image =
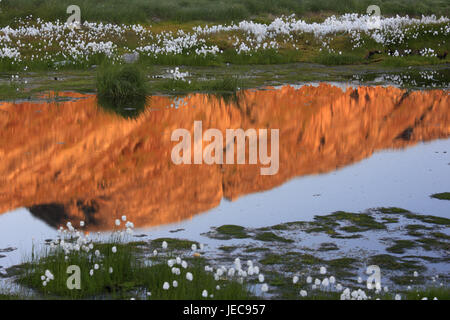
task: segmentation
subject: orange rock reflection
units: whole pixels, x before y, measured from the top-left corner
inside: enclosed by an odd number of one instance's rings
[[[80,220],[86,221],[88,230],[111,230],[115,218],[125,214],[138,227],[151,226],[179,221],[217,206],[223,197],[233,200],[245,194],[271,189],[297,176],[328,172],[370,157],[375,151],[388,148],[402,148],[422,141],[448,137],[450,133],[449,93],[441,90],[408,92],[394,87],[361,87],[344,91],[336,86],[322,84],[317,86],[303,86],[299,90],[287,85],[279,89],[247,90],[237,100],[230,101],[203,94],[192,94],[184,98],[181,106],[177,108],[170,107],[174,102],[170,97],[153,97],[145,112],[135,119],[128,120],[104,111],[96,106],[96,98],[92,95],[69,94],[77,100],[57,103],[0,103],[0,213],[20,207],[28,207],[34,215],[57,227],[69,220],[76,226]],[[172,130],[184,127],[192,132],[194,120],[202,120],[203,128],[232,129],[264,128],[280,130],[280,164],[278,174],[271,176],[260,176],[260,165],[174,165],[171,160],[171,150],[176,143],[170,140]]]

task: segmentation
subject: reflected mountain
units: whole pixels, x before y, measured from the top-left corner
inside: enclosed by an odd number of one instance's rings
[[[367,158],[377,151],[390,148],[399,149],[424,141],[448,137],[450,133],[450,99],[447,91],[440,90],[412,92],[392,87],[362,87],[344,90],[336,86],[323,84],[316,86],[269,88],[262,90],[247,90],[240,93],[236,99],[226,99],[205,94],[191,94],[180,99],[153,96],[144,111],[134,118],[127,119],[98,107],[95,95],[65,94],[76,99],[70,101],[46,103],[40,102],[0,103],[0,212],[6,212],[19,207],[28,207],[31,213],[56,228],[70,220],[75,225],[84,220],[89,230],[112,230],[115,218],[125,215],[138,227],[152,226],[180,221],[218,206],[222,198],[233,200],[246,194],[272,189],[295,177],[329,172]],[[185,127],[193,135],[193,123],[197,120],[202,121],[204,130],[215,127],[223,132],[227,129],[279,129],[279,172],[271,176],[260,175],[261,164],[251,165],[175,165],[171,159],[171,149],[178,143],[171,141],[172,130]]]

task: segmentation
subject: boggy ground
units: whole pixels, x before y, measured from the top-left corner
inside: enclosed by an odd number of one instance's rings
[[[404,209],[391,207],[371,209],[361,213],[337,212],[328,215],[316,216],[313,221],[295,221],[262,228],[250,228],[234,225],[219,226],[203,235],[209,238],[206,245],[194,241],[173,238],[147,239],[147,235],[132,234],[133,223],[126,222],[127,232],[116,231],[108,241],[102,242],[81,234],[69,224],[68,229],[60,232],[60,238],[66,240],[49,240],[21,265],[12,267],[0,274],[4,279],[0,299],[53,299],[57,298],[132,299],[337,299],[450,299],[449,282],[450,219],[414,213]],[[74,264],[81,267],[82,290],[68,290],[66,286],[66,267]],[[381,270],[381,286],[377,289],[368,289],[366,269],[370,265],[378,265]]]
[[[302,84],[312,82],[338,82],[356,86],[363,85],[392,85],[410,89],[448,88],[450,84],[450,65],[446,64],[426,66],[406,67],[385,67],[365,65],[351,66],[324,66],[319,64],[305,63],[291,63],[272,65],[237,65],[221,66],[184,66],[177,70],[186,75],[181,78],[173,79],[173,73],[176,68],[168,66],[154,66],[138,65],[145,72],[150,95],[171,95],[182,96],[190,93],[197,92],[216,94],[234,94],[240,90],[247,88],[257,88],[287,84]],[[0,74],[0,100],[35,100],[46,96],[46,92],[62,92],[66,91],[86,93],[96,92],[96,68],[91,68],[87,70],[72,70],[45,72],[34,72],[6,73]],[[10,81],[17,74],[17,79]]]

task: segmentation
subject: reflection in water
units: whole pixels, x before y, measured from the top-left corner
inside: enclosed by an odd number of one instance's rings
[[[119,101],[105,97],[98,97],[98,105],[102,107],[107,111],[113,112],[125,118],[137,118],[145,109],[147,102],[150,98],[146,99],[146,97],[141,97],[133,97],[124,101],[121,100]]]
[[[59,103],[0,103],[0,125],[2,132],[0,139],[0,213],[20,207],[28,207],[33,214],[56,228],[70,219],[76,226],[80,220],[85,220],[91,230],[111,230],[115,218],[124,214],[138,227],[151,226],[179,221],[217,206],[223,197],[233,200],[245,194],[271,189],[296,176],[328,172],[366,158],[378,150],[389,148],[401,148],[422,141],[448,137],[450,133],[449,98],[447,92],[442,90],[409,92],[397,88],[363,87],[344,91],[334,86],[322,84],[317,87],[304,86],[298,89],[288,86],[279,89],[247,90],[240,95],[238,100],[227,100],[203,94],[193,94],[175,101],[168,97],[152,97],[150,105],[136,119],[126,119],[97,107],[95,95],[69,94],[83,99]],[[260,165],[174,165],[171,160],[171,149],[177,143],[170,140],[173,129],[184,128],[193,131],[194,120],[202,121],[204,130],[214,128],[221,130],[242,128],[279,129],[279,173],[270,177],[260,175]]]

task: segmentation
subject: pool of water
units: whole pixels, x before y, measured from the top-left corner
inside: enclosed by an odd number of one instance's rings
[[[114,229],[114,220],[123,215],[135,224],[137,233],[152,238],[164,236],[188,238],[206,243],[215,241],[201,235],[215,225],[234,224],[250,227],[262,227],[290,221],[311,220],[314,216],[341,210],[358,212],[377,207],[401,207],[414,212],[450,217],[449,202],[430,198],[430,194],[450,191],[450,129],[449,96],[446,90],[420,91],[409,92],[395,87],[369,87],[349,88],[328,84],[295,87],[289,86],[245,91],[236,97],[220,97],[203,94],[191,94],[181,99],[154,96],[145,111],[134,118],[125,118],[99,108],[93,95],[66,94],[77,99],[51,102],[0,103],[0,125],[3,129],[0,144],[0,251],[0,266],[18,263],[34,244],[55,236],[57,228],[69,221],[76,225],[85,220],[87,232],[108,232]],[[260,175],[260,164],[189,164],[175,165],[171,160],[171,151],[175,144],[169,137],[176,128],[185,128],[193,138],[194,121],[202,121],[203,129],[216,128],[223,132],[227,129],[279,129],[279,171],[269,176]]]

